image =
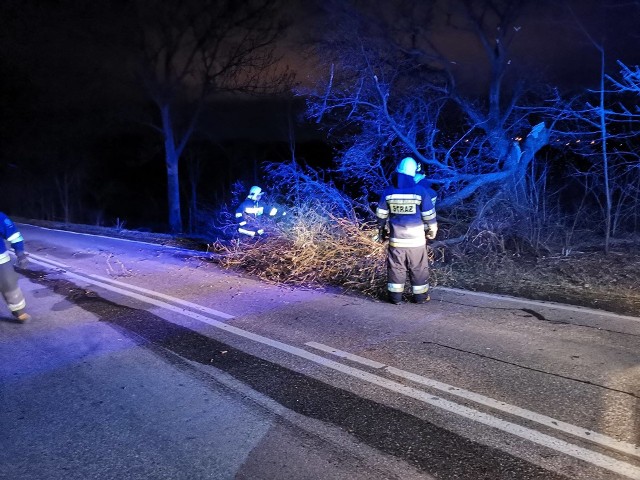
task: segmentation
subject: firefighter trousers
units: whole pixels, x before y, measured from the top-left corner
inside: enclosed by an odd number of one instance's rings
[[[0,291],[8,307],[11,312],[17,312],[24,309],[26,305],[26,301],[22,291],[21,290],[18,285],[18,276],[13,267],[12,262],[6,262],[1,264],[0,265]]]
[[[427,299],[429,284],[429,269],[427,251],[426,246],[414,247],[396,247],[390,246],[388,251],[387,260],[387,278],[388,282],[387,287],[389,292],[390,300],[395,303],[399,303],[401,301],[408,272],[415,302],[421,302]]]

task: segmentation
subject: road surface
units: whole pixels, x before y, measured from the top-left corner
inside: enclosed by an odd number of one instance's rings
[[[201,253],[160,246],[20,225],[32,262],[20,279],[33,319],[25,325],[15,323],[6,309],[0,320],[0,479],[470,479],[640,479],[640,318],[555,304],[434,287],[428,305],[393,305],[361,297],[269,284],[218,268]]]

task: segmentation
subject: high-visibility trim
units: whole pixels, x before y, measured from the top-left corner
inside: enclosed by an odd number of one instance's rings
[[[247,221],[243,221],[239,223],[239,226],[243,226],[247,224]]]
[[[14,304],[8,304],[8,307],[11,312],[13,312],[21,310],[25,308],[26,306],[26,300],[24,299],[19,302],[20,303]]]
[[[427,221],[434,220],[436,217],[436,213],[435,209],[431,209],[431,210],[425,212],[421,212],[421,217],[423,221]]]
[[[387,288],[389,292],[398,293],[403,293],[404,289],[404,284],[387,283]]]
[[[422,200],[422,196],[417,194],[394,194],[386,195],[385,199],[388,203],[392,201],[396,203],[405,202],[416,203],[420,203]]]
[[[241,218],[243,215],[244,214],[237,212],[239,213],[235,213],[235,217],[237,218]]]
[[[6,263],[10,261],[10,257],[8,251],[7,253],[6,251],[1,254],[0,255],[0,264],[2,264]]]
[[[19,242],[24,241],[24,239],[21,234],[20,232],[16,232],[8,237],[7,240],[11,243],[15,243]]]
[[[260,235],[264,234],[264,230],[263,229],[259,229],[258,231],[257,229],[257,234]]]
[[[273,216],[277,214],[278,209],[274,207],[274,208],[271,209],[269,213],[269,216]]]
[[[376,216],[381,219],[387,219],[389,216],[389,211],[385,209],[378,207],[376,211]]]
[[[427,293],[429,288],[429,284],[425,284],[427,285],[418,285],[412,286],[412,293],[415,294],[422,294]]]
[[[420,199],[392,199],[386,201],[391,205],[418,205],[422,202],[421,201]]]
[[[245,213],[253,214],[258,215],[262,215],[264,210],[263,207],[248,207],[245,209]]]
[[[252,237],[256,235],[255,234],[256,232],[249,230],[244,229],[242,228],[238,228],[238,232],[242,234],[244,234]]]
[[[426,245],[426,240],[423,233],[419,238],[408,238],[410,239],[402,238],[404,239],[398,238],[393,238],[393,237],[389,239],[389,245],[393,247],[418,247]]]

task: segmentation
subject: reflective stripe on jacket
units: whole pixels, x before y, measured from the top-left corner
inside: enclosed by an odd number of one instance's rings
[[[252,236],[264,234],[264,230],[258,227],[256,220],[265,213],[265,208],[259,201],[248,198],[246,198],[239,206],[236,210],[235,215],[236,219],[238,222],[238,232],[244,235]],[[268,215],[272,217],[276,215],[278,211],[274,206],[269,211]]]

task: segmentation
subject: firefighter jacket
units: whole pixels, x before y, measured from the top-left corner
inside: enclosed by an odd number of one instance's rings
[[[416,184],[413,177],[402,173],[397,173],[395,184],[386,188],[380,198],[376,212],[379,226],[384,227],[388,220],[390,226],[389,241],[389,247],[418,247],[426,245],[425,231],[432,229],[437,229],[436,213],[429,192],[421,185]]]
[[[250,236],[263,235],[265,230],[261,226],[260,219],[265,213],[270,217],[274,217],[278,212],[277,208],[273,207],[270,208],[265,206],[258,200],[254,200],[250,198],[246,198],[239,206],[236,210],[235,215],[238,226],[237,231],[241,234]]]
[[[16,253],[17,254],[24,252],[24,239],[13,222],[4,213],[0,212],[0,234],[4,240],[9,242]],[[6,263],[11,260],[4,241],[2,241],[0,245],[0,264]]]

